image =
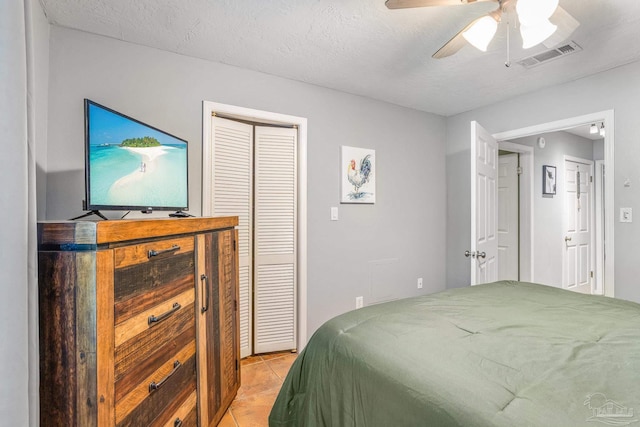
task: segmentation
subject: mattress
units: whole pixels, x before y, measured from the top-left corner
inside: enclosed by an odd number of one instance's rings
[[[269,417],[270,427],[291,426],[397,426],[478,427],[622,425],[640,423],[633,410],[640,412],[640,304],[599,296],[584,295],[538,284],[504,281],[374,305],[337,316],[318,329],[291,367]]]

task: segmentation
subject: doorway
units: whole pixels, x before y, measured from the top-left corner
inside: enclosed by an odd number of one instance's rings
[[[498,280],[520,280],[520,249],[519,226],[519,174],[521,170],[519,164],[519,154],[499,149],[498,166],[498,189],[497,193],[498,203],[498,220],[497,224],[498,242]]]
[[[306,345],[307,307],[306,302],[306,158],[307,122],[305,118],[204,101],[203,106],[203,126],[202,215],[240,215],[242,223],[238,234],[246,233],[245,254],[240,250],[239,254],[247,258],[246,268],[240,272],[241,299],[239,303],[241,322],[241,357],[255,353],[254,342],[255,331],[268,323],[263,322],[254,326],[253,278],[263,274],[267,287],[286,276],[293,288],[287,290],[292,296],[295,309],[289,313],[292,320],[292,329],[286,332],[287,336],[292,335],[295,349],[300,350]],[[250,126],[251,132],[231,129],[229,158],[235,166],[229,169],[228,180],[236,182],[240,178],[248,183],[244,187],[250,189],[246,195],[247,203],[242,202],[238,212],[234,211],[238,194],[229,194],[229,203],[221,203],[215,200],[221,178],[216,173],[224,169],[220,164],[222,152],[216,153],[214,142],[217,125],[213,123],[223,117],[225,122],[263,124],[260,128],[277,129],[281,127],[295,129],[296,138],[292,140],[285,135],[274,136],[272,131],[263,139],[265,147],[277,138],[284,138],[293,141],[290,162],[297,163],[296,171],[287,187],[291,189],[295,208],[291,222],[294,226],[289,237],[294,248],[291,260],[283,264],[281,254],[266,250],[264,260],[274,268],[255,268],[255,262],[260,255],[255,260],[249,259],[257,252],[253,249],[258,231],[252,228],[254,214],[260,214],[260,203],[269,202],[260,196],[267,193],[252,189],[260,184],[259,173],[267,173],[271,162],[268,155],[257,153],[255,166],[253,150],[260,151],[260,134]],[[271,341],[271,331],[267,331],[257,347],[260,352],[275,351]],[[273,237],[272,249],[280,247],[280,235],[267,225],[262,228],[266,237]],[[268,219],[276,229],[281,225],[281,216],[272,216],[268,208],[262,218]],[[240,163],[247,166],[247,172],[239,177]],[[273,206],[279,208],[283,206],[275,197]],[[265,170],[259,166],[261,157],[265,159]],[[272,312],[272,305],[267,301],[263,306]],[[262,182],[271,182],[272,178],[266,177]],[[276,149],[279,157],[282,153],[281,149]],[[232,159],[241,154],[240,158]]]
[[[602,261],[602,221],[594,222],[595,217],[602,216],[602,204],[594,203],[593,188],[602,183],[603,174],[594,175],[591,165],[603,156],[603,142],[599,135],[589,135],[588,125],[575,128],[515,139],[500,143],[498,166],[498,279],[532,281],[587,293],[601,294],[603,262],[596,262],[596,258]],[[527,278],[535,276],[535,280],[520,278],[519,273],[520,262],[528,260],[527,255],[519,258],[520,242],[525,250],[529,248],[536,253],[537,269],[525,272]],[[521,216],[530,214],[534,217],[537,240],[532,246],[527,239],[528,224],[518,233]],[[541,172],[548,167],[554,174],[553,190],[543,187]],[[520,185],[520,177],[525,182],[530,181],[532,175],[537,175],[535,197],[531,199],[530,185]],[[536,151],[535,163],[525,162],[524,167],[519,165],[519,157],[525,148],[529,157],[533,159],[534,147]],[[566,171],[565,164],[570,160],[582,163],[579,167],[574,166],[571,173]],[[521,206],[520,190],[528,195],[524,198],[533,209]],[[556,169],[559,186],[557,195],[555,189]],[[581,185],[576,186],[576,177],[581,177]],[[576,197],[577,190],[581,190],[582,197]],[[601,198],[603,192],[597,191]],[[530,219],[522,218],[525,223]]]
[[[603,140],[597,135],[589,135],[588,126],[514,139],[512,142],[536,149],[534,166],[535,184],[533,211],[537,240],[533,246],[537,265],[533,272],[536,282],[586,293],[600,293],[596,282],[603,265],[596,266],[594,258],[597,245],[594,220],[596,214],[593,199],[593,188],[599,177],[594,177],[592,165],[595,159],[602,159]],[[498,221],[502,230],[518,227],[515,220],[508,221],[500,215],[509,214],[509,204],[502,197],[506,190],[499,192]],[[513,270],[513,259],[503,256],[508,265],[499,264],[499,271]],[[499,187],[509,186],[500,182],[503,178],[508,182],[509,169],[500,172]],[[500,156],[500,165],[506,161],[512,155]],[[514,280],[516,276],[512,274],[499,278]],[[505,222],[516,223],[508,228]],[[516,174],[512,169],[511,173],[514,178]],[[502,149],[500,153],[509,153]]]
[[[515,204],[511,200],[511,209],[517,211],[517,217],[509,219],[509,224],[499,224],[499,234],[504,228],[517,229],[517,236],[511,236],[512,241],[517,241],[517,256],[515,260],[517,266],[504,269],[498,265],[503,272],[510,271],[510,273],[505,273],[505,279],[535,282],[533,266],[534,240],[534,220],[533,216],[534,198],[534,151],[533,147],[508,141],[499,141],[499,152],[517,156],[518,161],[516,170],[511,170],[510,174],[515,176],[517,188],[510,197],[516,199]],[[500,214],[502,210],[499,193],[498,198],[499,207],[498,216],[498,223],[502,221]],[[510,262],[514,262],[512,257],[504,256]],[[514,279],[513,270],[517,271],[517,279]],[[502,185],[499,179],[499,186]]]
[[[594,201],[597,207],[601,207],[602,218],[596,219],[594,229],[598,228],[602,229],[600,234],[596,233],[596,240],[602,240],[601,244],[597,241],[593,252],[595,256],[595,265],[601,264],[602,268],[595,273],[602,278],[595,277],[593,293],[602,294],[613,297],[615,292],[614,287],[614,252],[613,231],[614,225],[613,202],[614,192],[612,179],[603,179],[605,164],[607,176],[612,176],[614,169],[614,114],[612,110],[600,112],[499,133],[492,135],[499,142],[500,149],[504,149],[513,143],[504,141],[533,136],[551,132],[569,130],[585,124],[600,123],[606,130],[604,137],[604,161],[599,163],[601,168],[596,170],[596,189],[600,188],[599,194],[594,194]],[[520,188],[531,192],[531,204],[527,210],[521,209],[521,213],[533,211],[533,193],[534,183],[532,179],[528,184],[521,183]],[[533,221],[529,226],[521,224],[521,228],[528,228],[531,236],[531,248],[533,248]],[[521,258],[528,258],[532,266],[534,265],[534,254],[532,249],[529,255],[520,254]],[[531,281],[538,281],[531,270]],[[531,170],[533,170],[533,151],[531,153]],[[527,194],[525,198],[530,199]],[[521,280],[525,280],[522,276]]]

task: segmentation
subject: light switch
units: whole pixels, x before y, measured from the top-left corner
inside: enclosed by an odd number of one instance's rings
[[[338,219],[338,207],[331,207],[331,221],[337,221]]]
[[[632,221],[632,208],[628,207],[622,207],[624,208],[620,208],[620,222],[624,222],[631,223]]]

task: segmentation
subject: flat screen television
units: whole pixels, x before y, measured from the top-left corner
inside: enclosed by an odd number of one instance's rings
[[[156,210],[171,210],[180,211],[188,209],[188,158],[187,141],[87,99],[85,99],[85,147],[86,209],[91,211],[106,210],[140,210],[147,213]]]

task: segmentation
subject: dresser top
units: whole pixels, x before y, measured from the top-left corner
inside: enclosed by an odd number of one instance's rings
[[[113,220],[101,221],[46,221],[38,222],[38,246],[57,245],[100,245],[130,241],[134,240],[197,233],[235,227],[239,224],[237,215],[227,217],[202,217],[150,219]]]

